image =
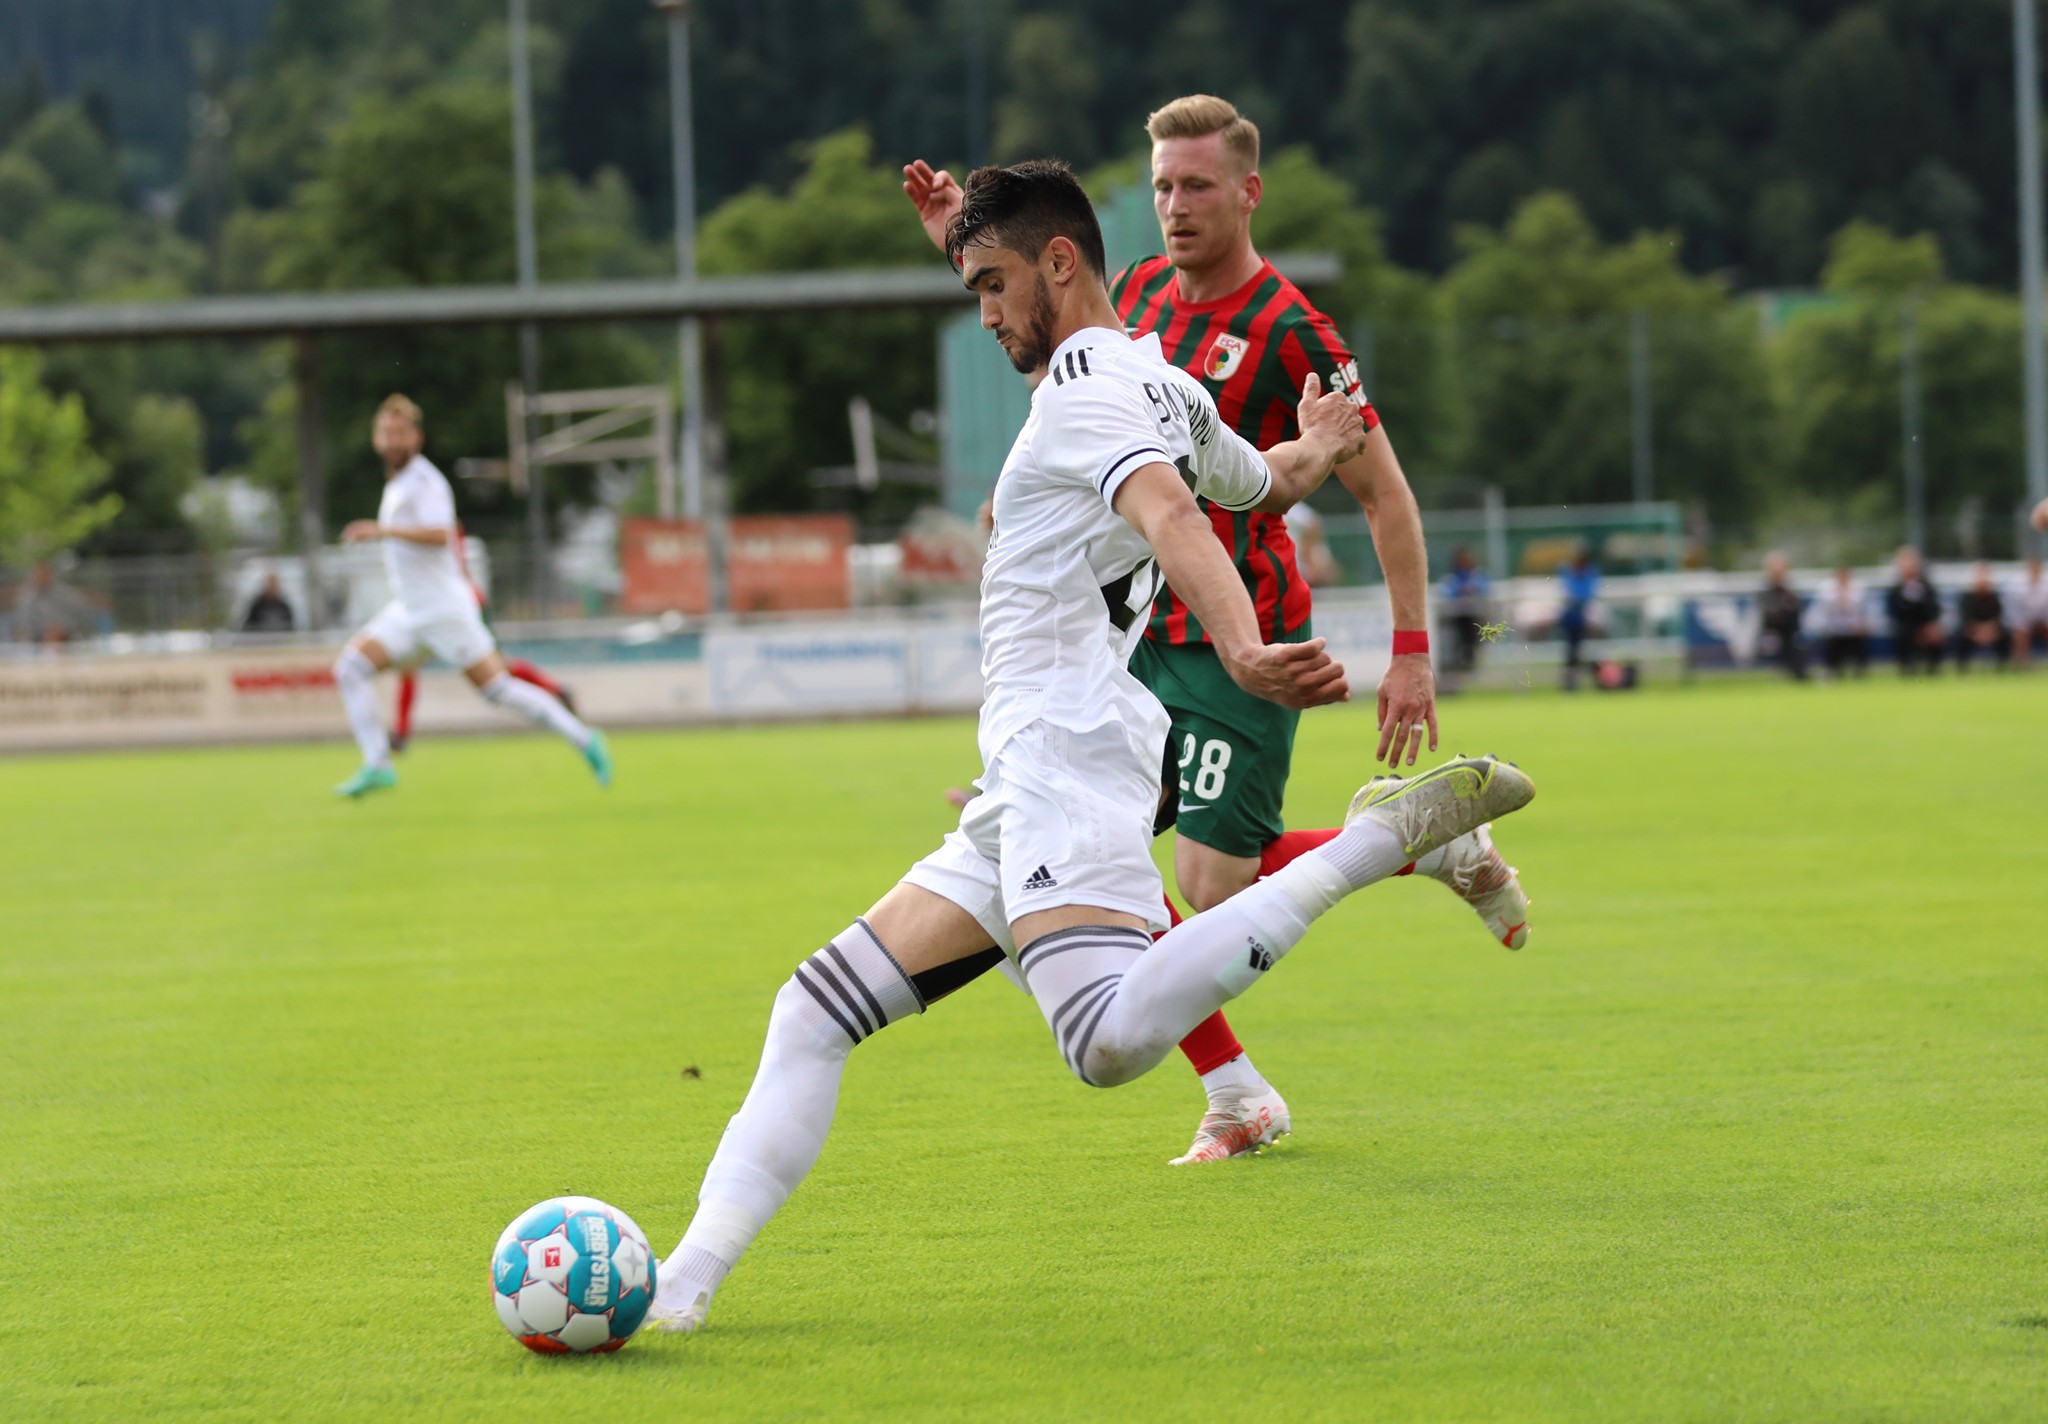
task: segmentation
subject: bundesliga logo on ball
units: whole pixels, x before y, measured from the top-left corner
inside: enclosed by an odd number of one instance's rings
[[[507,1331],[533,1351],[552,1354],[614,1351],[639,1329],[655,1292],[655,1261],[646,1237],[626,1214],[593,1198],[570,1196],[545,1201],[522,1214],[502,1234],[493,1253],[492,1282],[495,1308]]]

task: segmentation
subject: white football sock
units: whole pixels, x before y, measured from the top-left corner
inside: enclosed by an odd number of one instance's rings
[[[1201,1081],[1212,1102],[1222,1098],[1237,1098],[1256,1095],[1270,1091],[1270,1086],[1245,1054],[1241,1054],[1219,1067],[1201,1075]]]
[[[1370,820],[1356,825],[1272,875],[1167,932],[1147,954],[1142,930],[1087,925],[1044,935],[1023,948],[1016,961],[1072,1072],[1090,1085],[1111,1086],[1130,1081],[1156,1065],[1192,1029],[1259,979],[1304,936],[1311,922],[1351,892],[1398,872],[1410,860],[1395,833]]]
[[[555,731],[580,749],[588,745],[591,739],[590,729],[555,697],[532,685],[513,678],[509,673],[501,672],[478,689],[485,699],[514,712],[536,725]]]
[[[698,1209],[675,1252],[659,1269],[659,1299],[664,1305],[683,1306],[714,1293],[726,1273],[817,1161],[833,1117],[841,1078],[852,1047],[891,1022],[924,1008],[915,986],[861,920],[804,962],[777,994],[756,1076],[740,1109],[729,1122],[700,1189]]]
[[[388,770],[391,765],[389,741],[375,690],[376,667],[355,647],[347,647],[337,659],[332,671],[350,725],[366,766]]]
[[[1442,869],[1453,842],[1426,853],[1415,861],[1415,874],[1433,877],[1437,875]]]

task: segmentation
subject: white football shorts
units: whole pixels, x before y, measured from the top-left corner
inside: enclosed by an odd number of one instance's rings
[[[971,800],[939,849],[913,866],[903,880],[942,896],[969,912],[1008,955],[1016,954],[1009,923],[1027,914],[1075,904],[1138,915],[1156,932],[1166,929],[1162,879],[1151,855],[1163,746],[1141,749],[1134,734],[1118,723],[1080,734],[1039,721],[1022,729],[1002,748],[977,784],[983,793]]]
[[[466,670],[497,650],[495,640],[475,607],[416,612],[395,600],[384,607],[361,629],[361,635],[375,640],[387,650],[394,664],[412,663],[423,649],[454,669]]]

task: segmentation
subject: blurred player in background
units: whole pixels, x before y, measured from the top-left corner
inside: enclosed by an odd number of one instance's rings
[[[1307,375],[1355,402],[1367,428],[1366,448],[1334,471],[1367,515],[1387,583],[1395,630],[1390,667],[1378,690],[1379,756],[1393,766],[1437,745],[1436,696],[1427,635],[1427,563],[1419,512],[1380,420],[1360,386],[1356,363],[1329,320],[1255,250],[1250,224],[1262,194],[1258,128],[1223,99],[1198,94],[1175,100],[1148,117],[1155,208],[1167,254],[1135,263],[1110,282],[1111,298],[1128,333],[1158,335],[1167,360],[1203,382],[1225,424],[1258,449],[1296,436],[1295,408]],[[1169,796],[1177,800],[1176,883],[1195,911],[1209,910],[1337,833],[1333,830],[1284,831],[1281,810],[1299,712],[1244,694],[1221,666],[1206,628],[1171,588],[1162,590],[1131,668],[1172,716]],[[1181,1045],[1208,1092],[1208,1110],[1182,1163],[1211,1161],[1259,1148],[1292,1128],[1287,1104],[1256,1069],[1220,1012]],[[1310,596],[1282,513],[1228,511],[1201,504],[1252,597],[1263,634],[1276,642],[1310,640]],[[1415,866],[1467,899],[1497,940],[1518,949],[1528,935],[1527,898],[1484,827]],[[942,249],[963,194],[951,175],[920,160],[905,167],[905,187],[931,240]]]
[[[602,734],[587,726],[556,699],[513,678],[481,618],[474,590],[459,566],[454,547],[458,529],[451,487],[440,471],[423,456],[423,417],[418,405],[396,393],[381,403],[373,423],[373,444],[387,471],[378,519],[353,521],[342,531],[344,543],[382,541],[394,599],[354,636],[333,667],[336,683],[363,758],[363,765],[335,791],[351,799],[396,785],[390,746],[373,685],[376,672],[428,652],[461,670],[485,699],[564,737],[580,751],[601,784],[610,784],[611,764]]]
[[[401,753],[408,744],[412,729],[412,717],[418,694],[418,664],[408,664],[400,668],[394,719],[389,738],[392,753]],[[522,658],[505,657],[506,669],[514,678],[533,685],[557,699],[572,715],[577,712],[570,689],[552,678],[531,661]],[[466,558],[464,530],[458,521],[452,545],[458,566],[476,601],[480,614],[488,627],[490,620],[489,599],[471,572]]]

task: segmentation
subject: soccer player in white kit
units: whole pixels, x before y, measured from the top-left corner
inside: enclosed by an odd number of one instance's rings
[[[395,597],[350,642],[333,667],[335,679],[364,764],[335,791],[351,799],[397,785],[388,736],[374,685],[375,674],[397,663],[409,663],[425,651],[460,669],[485,699],[562,736],[580,751],[601,785],[609,785],[612,768],[604,738],[551,696],[512,677],[479,611],[474,591],[458,563],[454,542],[459,536],[452,491],[444,475],[423,454],[423,417],[418,405],[396,393],[380,404],[373,425],[373,444],[386,468],[386,482],[377,519],[352,521],[342,533],[344,543],[383,541],[387,574]]]
[[[1108,300],[1102,236],[1085,193],[1064,164],[1044,160],[971,174],[947,247],[1017,370],[1044,374],[993,496],[995,528],[980,593],[985,696],[977,735],[985,771],[955,830],[864,915],[800,965],[775,998],[758,1074],[707,1170],[693,1221],[662,1266],[652,1318],[665,1330],[695,1330],[726,1273],[818,1158],[851,1048],[895,1020],[918,1012],[1004,955],[1042,1011],[1068,1068],[1090,1086],[1119,1086],[1156,1066],[1188,1031],[1264,976],[1338,900],[1531,799],[1529,779],[1493,758],[1461,759],[1407,780],[1378,780],[1359,792],[1336,839],[1164,935],[1162,882],[1150,854],[1168,714],[1125,665],[1162,575],[1203,620],[1230,675],[1249,692],[1299,708],[1343,699],[1349,689],[1321,641],[1263,645],[1251,600],[1194,496],[1232,508],[1284,509],[1365,441],[1357,407],[1308,378],[1298,439],[1261,454],[1222,424],[1202,384],[1164,361],[1156,336],[1130,340]]]

